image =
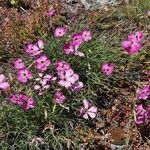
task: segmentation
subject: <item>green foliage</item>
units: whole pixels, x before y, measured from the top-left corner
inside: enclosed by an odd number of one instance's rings
[[[36,101],[36,109],[26,112],[15,106],[9,103],[6,96],[0,96],[0,150],[19,149],[44,149],[57,150],[65,148],[67,149],[65,145],[64,138],[72,139],[72,143],[78,147],[81,141],[78,139],[73,140],[76,133],[70,126],[70,122],[75,126],[79,124],[87,126],[87,122],[79,118],[79,110],[82,104],[82,100],[85,98],[89,99],[99,107],[95,100],[99,93],[116,92],[116,94],[119,90],[118,84],[123,77],[119,76],[121,66],[129,67],[130,63],[139,64],[141,60],[145,59],[146,53],[143,48],[143,52],[133,57],[129,57],[128,55],[124,54],[120,46],[120,41],[127,35],[119,32],[115,32],[115,28],[112,30],[106,30],[98,31],[94,34],[94,38],[91,42],[87,43],[79,49],[85,53],[85,58],[80,58],[73,56],[65,56],[62,52],[63,45],[67,39],[67,37],[59,40],[52,37],[47,34],[41,36],[45,37],[46,45],[45,52],[48,57],[54,62],[58,59],[62,59],[70,63],[72,67],[80,76],[81,80],[85,84],[83,89],[80,94],[75,95],[69,92],[65,91],[67,95],[67,103],[63,106],[56,106],[53,102],[53,88],[49,91],[43,96],[38,96],[32,93],[32,85],[28,85],[24,88],[15,83],[13,86],[15,92],[19,89],[24,91],[33,96]],[[123,14],[131,19],[137,18],[140,20],[139,16],[143,15],[150,6],[150,0],[135,0],[129,5],[125,6],[121,9]],[[117,66],[113,75],[109,79],[109,83],[107,78],[101,73],[101,64],[105,62],[113,63]],[[35,136],[44,138],[46,144],[39,146],[34,146],[29,144]],[[54,129],[44,130],[45,126],[50,123],[56,127]],[[22,31],[21,33],[24,38],[26,35],[26,31]],[[25,63],[31,64],[32,60],[30,60]],[[51,72],[54,72],[54,66],[52,66]],[[36,74],[36,70],[32,69],[32,71]],[[43,31],[39,31],[39,34],[44,32]],[[10,1],[14,4],[16,1]],[[127,28],[126,30],[131,30]],[[136,69],[133,65],[132,67]]]

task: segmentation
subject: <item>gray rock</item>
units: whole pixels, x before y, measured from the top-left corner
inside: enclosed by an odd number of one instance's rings
[[[80,0],[81,2],[84,6],[86,10],[94,10],[99,9],[106,6],[107,5],[114,5],[118,4],[120,0]]]
[[[110,146],[111,150],[125,150],[125,147],[127,146],[123,145],[119,145],[111,144],[111,148]]]

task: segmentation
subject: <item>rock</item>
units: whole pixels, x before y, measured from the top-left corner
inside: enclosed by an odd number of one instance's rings
[[[99,9],[106,6],[107,5],[114,5],[118,4],[120,0],[80,0],[81,2],[84,6],[86,10],[94,10]]]
[[[125,147],[127,146],[123,145],[119,146],[121,145],[119,145],[111,144],[111,148],[110,146],[111,150],[125,150]]]

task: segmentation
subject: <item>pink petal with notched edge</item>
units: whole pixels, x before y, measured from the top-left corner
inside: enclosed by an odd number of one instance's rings
[[[45,74],[44,79],[48,81],[52,79],[52,76],[50,75],[46,75]]]
[[[90,41],[92,39],[92,35],[90,31],[86,30],[85,29],[82,33],[82,39],[86,42]]]
[[[67,79],[67,80],[73,84],[79,79],[79,75],[78,74],[74,74],[73,76]]]
[[[66,34],[67,30],[65,27],[57,27],[54,31],[54,36],[59,38],[64,36]]]
[[[51,81],[56,81],[57,79],[57,77],[52,77]]]
[[[82,116],[85,112],[85,108],[83,107],[81,107],[80,112],[80,116]]]
[[[97,107],[92,106],[92,107],[87,110],[87,113],[92,119],[96,117],[97,111]]]
[[[145,37],[143,33],[144,32],[139,31],[135,33],[135,35],[138,41],[141,42],[143,41]]]
[[[77,93],[80,92],[80,91],[83,87],[83,83],[81,82],[77,82],[73,84],[71,88],[72,90],[73,91]]]
[[[54,8],[50,8],[48,11],[48,16],[51,17],[55,16],[56,14],[56,10]]]
[[[83,116],[84,119],[89,119],[89,117],[87,113],[86,112]]]
[[[41,86],[45,86],[47,82],[48,81],[44,79],[39,82],[43,85]]]
[[[26,83],[27,82],[27,78],[26,77],[22,75],[18,75],[17,79],[18,77],[18,80],[22,83]]]
[[[39,85],[35,85],[34,88],[35,90],[39,90],[41,87]]]
[[[65,86],[67,88],[71,87],[71,83],[69,81],[65,81],[64,87]]]
[[[142,46],[141,45],[139,42],[134,42],[131,46],[130,50],[129,48],[129,52],[130,54],[134,54],[138,53]]]
[[[4,90],[6,90],[10,88],[10,84],[8,82],[4,82],[0,84],[0,88]]]
[[[127,40],[123,41],[121,45],[122,45],[122,48],[126,49],[130,47],[131,45],[131,41],[130,40]]]
[[[128,39],[134,42],[134,41],[138,41],[138,39],[137,39],[135,34],[129,34],[128,37]]]
[[[51,86],[50,85],[47,85],[43,86],[43,89],[47,89]]]
[[[88,111],[89,112],[97,113],[97,107],[93,106],[89,108]]]
[[[78,45],[79,46],[83,43],[82,34],[81,33],[77,33],[73,35],[72,38],[72,44],[74,45]]]
[[[91,112],[87,112],[90,118],[94,119],[96,117],[96,113]]]
[[[58,71],[59,78],[62,79],[66,78],[64,74],[64,72],[60,71],[59,73]]]
[[[63,48],[63,51],[64,53],[70,55],[68,54],[73,54],[74,52],[74,46],[70,43],[66,43]]]
[[[87,109],[89,108],[89,104],[90,104],[88,100],[86,99],[84,99],[83,102],[84,108]]]
[[[4,80],[7,78],[2,74],[0,74],[0,85],[3,81],[4,83]]]
[[[65,73],[66,78],[68,78],[74,74],[74,71],[71,69],[67,70],[66,71],[66,75]]]
[[[38,73],[39,77],[43,77],[43,74],[42,73]]]
[[[38,40],[37,44],[40,49],[43,49],[44,48],[44,44],[43,40]]]
[[[66,85],[65,84],[65,81],[64,80],[60,80],[59,82],[58,80],[58,84],[62,86]]]

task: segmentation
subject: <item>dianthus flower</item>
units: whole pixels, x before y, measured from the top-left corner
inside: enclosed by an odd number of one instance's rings
[[[24,68],[20,70],[19,69],[17,76],[18,81],[22,82],[20,83],[25,83],[29,80],[32,79],[32,73],[28,70],[30,69]]]
[[[50,8],[48,11],[48,16],[50,17],[54,17],[56,14],[56,10],[54,8]]]
[[[142,104],[138,104],[136,108],[136,121],[135,119],[136,124],[139,124],[140,125],[145,123],[149,121],[150,117],[150,106],[147,106],[146,109],[144,109]]]
[[[127,53],[131,55],[136,54],[140,51],[142,46],[141,43],[137,42],[139,41],[126,40],[122,42],[122,48],[124,48],[125,49]]]
[[[39,39],[37,42],[37,45],[40,50],[44,49],[44,44],[43,40]]]
[[[70,64],[67,63],[61,60],[58,60],[55,64],[55,66],[58,76],[60,80],[58,81],[59,85],[66,87],[68,89],[69,87],[72,91],[76,92],[79,92],[83,86],[83,83],[79,81],[79,75],[75,73],[74,72],[71,67]]]
[[[78,46],[80,45],[74,45],[71,43],[66,43],[63,48],[63,50],[64,54],[69,55],[73,55],[83,57],[84,55],[85,54],[79,51],[78,50]]]
[[[54,31],[54,35],[57,39],[58,38],[62,37],[66,34],[67,30],[65,27],[57,27]]]
[[[29,55],[33,57],[34,56],[36,56],[42,53],[43,52],[44,44],[43,40],[38,40],[37,43],[33,44],[32,43],[27,45],[25,49],[25,50]]]
[[[50,65],[51,63],[51,61],[43,54],[41,55],[35,60],[35,64],[36,68],[42,72],[46,71]]]
[[[74,73],[75,72],[71,69],[69,69],[64,72],[60,73],[59,78],[60,76],[60,81],[58,83],[62,86],[67,87],[65,88],[70,88],[75,82],[79,80],[79,75]]]
[[[71,55],[75,53],[75,51],[74,46],[70,43],[66,43],[63,48],[63,50],[64,54]]]
[[[104,63],[103,65],[102,63],[102,68],[101,69],[104,74],[108,76],[110,76],[113,72],[115,65],[113,64]]]
[[[134,34],[130,34],[128,35],[128,39],[123,41],[122,44],[122,48],[126,50],[127,53],[131,55],[136,54],[140,51],[142,47],[142,43],[145,37],[143,33],[140,31],[139,31]]]
[[[4,74],[0,74],[0,89],[1,89],[5,91],[6,91],[10,88],[10,84],[6,81],[6,78]]]
[[[73,84],[72,83],[71,90],[74,92],[79,93],[83,87],[83,85],[84,87],[83,82],[78,81],[76,82]]]
[[[138,41],[139,43],[143,42],[143,41],[145,37],[143,33],[144,32],[139,31],[134,34],[130,34],[128,35],[128,39],[132,41]]]
[[[54,102],[58,104],[64,104],[64,103],[66,99],[65,94],[64,96],[63,92],[59,91],[57,91],[54,96]]]
[[[92,33],[88,30],[84,30],[82,33],[82,39],[86,42],[90,41],[91,39],[92,41]]]
[[[148,99],[148,98],[150,95],[150,84],[147,85],[146,85],[141,89],[139,90],[138,95],[138,99],[140,100],[144,100]]]
[[[27,110],[34,108],[35,104],[35,102],[32,98],[20,93],[14,93],[16,94],[12,94],[9,98],[9,101],[14,104],[21,106],[22,109]]]
[[[80,112],[80,116],[84,118],[85,119],[90,119],[88,118],[94,119],[96,117],[97,111],[97,107],[95,106],[91,106],[90,102],[86,99],[84,99],[83,102],[83,107],[81,107]]]
[[[71,41],[72,45],[73,45],[78,48],[83,42],[84,42],[82,37],[82,33],[77,33],[73,35],[72,38],[72,43]]]
[[[22,59],[20,58],[19,58],[15,60],[14,63],[14,67],[18,70],[23,69],[25,66],[25,64],[24,64]]]
[[[58,74],[60,73],[58,72],[64,72],[69,69],[71,69],[71,68],[70,64],[66,63],[65,61],[59,60],[55,63],[55,67]]]
[[[38,83],[34,85],[34,89],[39,92],[39,95],[42,95],[44,91],[50,88],[50,86],[51,82],[55,81],[57,78],[51,75],[45,74],[47,75],[43,75],[42,73],[39,73],[39,77],[34,80],[38,82]]]

